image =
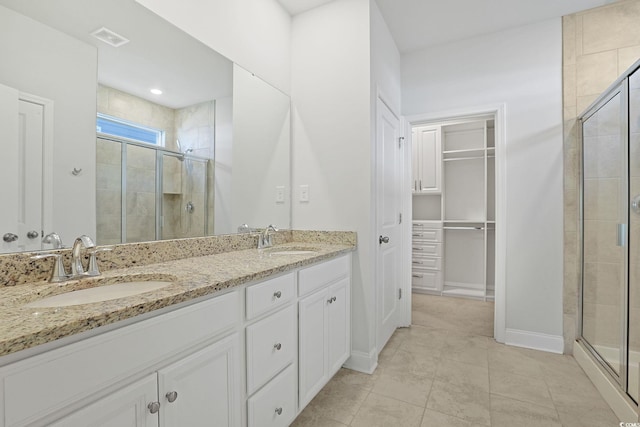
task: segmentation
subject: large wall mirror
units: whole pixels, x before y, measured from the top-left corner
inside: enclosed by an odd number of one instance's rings
[[[287,229],[291,224],[290,177],[290,101],[286,95],[162,19],[133,0],[0,0],[0,58],[0,146],[3,164],[0,173],[0,253],[52,249],[57,244],[51,233],[59,235],[66,246],[83,233],[95,238],[99,245],[235,233],[242,224],[260,228],[270,224]]]

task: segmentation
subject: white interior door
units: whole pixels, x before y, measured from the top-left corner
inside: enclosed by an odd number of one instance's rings
[[[42,105],[22,100],[17,90],[0,84],[0,141],[3,163],[0,169],[0,182],[4,183],[1,192],[3,207],[0,211],[0,233],[2,237],[0,252],[28,251],[41,249],[42,217],[42,177],[43,141],[44,135],[43,120],[44,109]]]
[[[400,301],[403,275],[401,266],[402,256],[402,183],[403,147],[400,143],[400,121],[382,101],[378,98],[377,107],[376,134],[376,154],[377,208],[376,217],[378,236],[378,246],[376,264],[376,282],[378,293],[377,300],[378,310],[378,329],[377,344],[378,352],[382,349],[395,330],[400,325],[401,315],[401,306]]]

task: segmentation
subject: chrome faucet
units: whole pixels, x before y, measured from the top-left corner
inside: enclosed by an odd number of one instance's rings
[[[80,254],[82,247],[89,248],[94,248],[95,244],[91,238],[86,235],[82,235],[76,239],[73,245],[72,250],[71,272],[71,276],[74,277],[86,275],[82,264],[82,260]]]
[[[276,232],[279,230],[274,226],[269,224],[264,230],[258,237],[258,249],[267,248],[273,246],[272,237],[271,232]]]

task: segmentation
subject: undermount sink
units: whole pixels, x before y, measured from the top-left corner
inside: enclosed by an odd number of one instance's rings
[[[271,255],[310,255],[315,254],[318,252],[315,248],[307,247],[275,247],[265,251]]]
[[[100,282],[94,287],[70,291],[64,293],[43,298],[32,302],[25,305],[25,307],[35,308],[54,307],[62,307],[85,304],[100,302],[137,295],[161,289],[174,283],[173,279],[160,278],[162,279],[140,279],[136,280],[130,279],[117,280],[115,283],[99,284]]]

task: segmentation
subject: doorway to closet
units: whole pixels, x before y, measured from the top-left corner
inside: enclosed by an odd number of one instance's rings
[[[413,322],[418,325],[425,313],[451,312],[457,308],[464,311],[468,301],[478,301],[478,322],[487,323],[482,327],[500,342],[504,342],[504,262],[502,238],[502,184],[500,180],[503,164],[500,160],[502,153],[501,110],[497,110],[428,118],[422,117],[411,118],[412,195],[411,282],[413,297]],[[465,322],[474,320],[465,315]]]

